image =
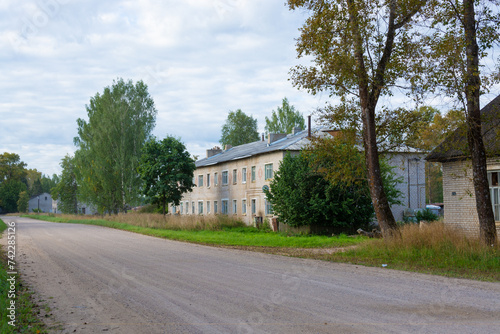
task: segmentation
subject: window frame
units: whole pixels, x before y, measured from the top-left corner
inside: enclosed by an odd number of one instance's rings
[[[500,222],[500,170],[489,170],[487,172],[488,182],[492,204],[492,207],[495,221],[498,225]],[[496,174],[495,178],[494,179],[493,174]],[[493,184],[495,180],[497,184]]]
[[[265,180],[269,180],[273,179],[274,175],[273,168],[273,163],[268,163],[264,165],[264,172]],[[270,173],[268,169],[268,168],[270,165]],[[269,174],[271,175],[268,175]]]
[[[247,180],[247,167],[243,167],[242,170],[242,184],[246,184]]]
[[[247,210],[246,205],[247,201],[246,198],[244,199],[242,199],[241,209],[242,213],[242,215],[246,215],[247,214]]]
[[[198,187],[203,187],[204,185],[204,179],[203,174],[199,174],[198,177]]]
[[[251,182],[256,182],[256,166],[252,166],[251,169]]]
[[[224,170],[223,172],[222,170],[222,177],[221,184],[224,186],[229,184],[229,177],[228,170]]]

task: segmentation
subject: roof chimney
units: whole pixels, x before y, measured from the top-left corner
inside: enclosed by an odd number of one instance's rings
[[[211,157],[220,153],[222,153],[222,149],[220,147],[216,146],[211,149],[206,150],[206,154],[207,158]]]
[[[268,145],[281,139],[286,137],[287,135],[288,134],[274,133],[269,133],[268,136]]]

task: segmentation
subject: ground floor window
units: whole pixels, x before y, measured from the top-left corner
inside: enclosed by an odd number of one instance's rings
[[[500,221],[500,183],[499,185],[500,177],[500,171],[490,171],[492,172],[488,172],[488,178],[490,189],[492,203],[495,219],[496,222]]]
[[[246,199],[243,199],[242,202],[242,210],[241,208],[242,214],[246,214],[247,212],[246,203]]]
[[[222,214],[228,214],[228,202],[230,202],[226,199],[227,200],[222,200],[221,211]]]
[[[180,214],[181,214],[185,213],[183,211],[183,202],[181,202],[180,205]]]
[[[267,215],[271,215],[273,214],[273,210],[272,205],[266,198],[265,203],[265,214]]]
[[[199,201],[198,204],[198,214],[203,214],[203,201]]]
[[[218,212],[218,202],[216,201],[214,201],[214,214],[217,214]]]
[[[206,206],[207,214],[209,214],[211,210],[210,201],[207,201]]]
[[[233,200],[233,209],[232,213],[235,214],[237,214],[237,200]]]

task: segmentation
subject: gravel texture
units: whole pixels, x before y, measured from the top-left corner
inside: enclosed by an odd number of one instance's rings
[[[24,281],[52,308],[52,315],[47,320],[55,333],[358,333],[500,333],[500,283],[489,283],[396,271],[385,268],[372,268],[229,249],[203,246],[167,240],[95,226],[53,223],[15,217],[1,217],[5,222],[16,221],[17,262]],[[0,243],[6,245],[6,234]]]

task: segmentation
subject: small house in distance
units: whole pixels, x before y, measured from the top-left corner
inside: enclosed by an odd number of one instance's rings
[[[427,156],[426,160],[442,163],[443,179],[444,219],[445,223],[455,226],[471,235],[479,236],[479,221],[476,206],[476,200],[474,190],[472,168],[470,157],[467,151],[468,150],[465,125],[457,129],[453,134],[448,137]],[[500,231],[500,112],[500,96],[498,96],[481,109],[483,139],[487,156],[487,171],[497,231]]]
[[[203,215],[226,214],[234,216],[249,225],[274,216],[271,204],[267,201],[263,188],[268,187],[280,163],[287,153],[297,154],[310,143],[311,133],[307,130],[295,129],[292,134],[269,134],[268,138],[235,147],[228,147],[224,150],[218,147],[207,150],[207,156],[197,161],[194,179],[195,186],[192,192],[184,194],[182,201],[178,207],[169,206],[169,211],[183,215]],[[403,210],[409,207],[414,209],[425,207],[425,154],[411,149],[388,153],[386,157],[390,164],[395,167],[394,172],[404,181],[398,187],[403,195],[401,199],[402,205],[394,205],[392,209],[396,220],[403,220]],[[327,136],[332,132],[324,129],[316,129],[313,135]]]
[[[48,193],[44,193],[37,195],[30,198],[28,205],[28,212],[32,212],[35,210],[39,210],[42,212],[46,213],[50,213],[54,212],[53,209],[53,203],[52,196]]]

